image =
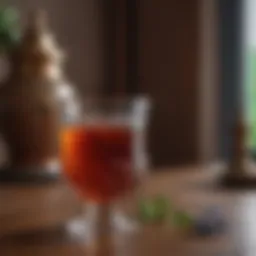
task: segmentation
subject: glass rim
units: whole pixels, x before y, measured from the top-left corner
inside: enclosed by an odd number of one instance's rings
[[[152,104],[152,98],[147,95],[143,95],[125,96],[109,96],[100,95],[96,96],[86,96],[82,98],[82,102],[124,102],[122,103],[137,101],[144,101],[150,103],[148,104]]]
[[[152,106],[150,98],[144,95],[136,95],[136,96],[120,97],[110,96],[90,97],[85,97],[78,108],[78,114],[71,118],[64,119],[62,123],[71,124],[77,124],[85,122],[85,121],[94,123],[98,121],[111,121],[111,120],[116,122],[121,120],[126,121],[136,120],[136,123],[139,123],[145,120],[152,108]]]

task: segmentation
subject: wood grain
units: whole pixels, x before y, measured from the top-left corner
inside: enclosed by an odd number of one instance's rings
[[[112,253],[111,255],[151,256],[155,255],[208,256],[254,255],[256,227],[255,215],[256,209],[256,193],[252,191],[234,191],[224,190],[217,185],[218,174],[210,170],[201,170],[197,168],[182,168],[159,172],[155,172],[147,179],[138,191],[139,196],[149,196],[159,194],[163,194],[172,201],[176,208],[185,210],[192,215],[196,215],[208,207],[216,206],[220,208],[228,222],[228,229],[223,235],[207,238],[201,238],[184,231],[178,231],[168,226],[146,226],[136,233],[118,234],[116,249],[116,254]],[[83,238],[75,238],[68,233],[63,224],[81,211],[81,203],[73,192],[64,183],[52,186],[42,187],[29,187],[23,188],[11,186],[0,187],[0,194],[1,208],[0,213],[0,228],[1,233],[0,246],[1,256],[46,256],[90,255]]]

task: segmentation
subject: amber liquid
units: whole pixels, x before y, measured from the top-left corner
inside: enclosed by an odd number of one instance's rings
[[[132,134],[130,129],[124,126],[98,125],[88,125],[90,126],[72,127],[68,127],[62,130],[61,135],[61,157],[65,174],[73,185],[77,188],[80,194],[84,197],[99,202],[108,202],[121,195],[132,187],[133,183],[133,179],[131,170],[132,148]]]

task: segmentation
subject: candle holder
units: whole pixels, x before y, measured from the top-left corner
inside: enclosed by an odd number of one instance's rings
[[[245,140],[247,132],[247,128],[244,121],[243,116],[241,111],[236,121],[233,131],[233,142],[230,160],[229,160],[227,169],[222,180],[222,184],[227,187],[236,188],[256,188],[256,168],[254,173],[250,164],[250,158],[246,149]]]

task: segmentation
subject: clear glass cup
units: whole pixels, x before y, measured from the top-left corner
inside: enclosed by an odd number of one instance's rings
[[[148,156],[146,150],[145,142],[150,106],[150,100],[144,97],[136,97],[132,99],[91,99],[84,102],[81,113],[80,118],[66,119],[60,133],[60,156],[63,167],[63,172],[72,186],[86,203],[85,218],[71,222],[69,226],[70,231],[83,236],[92,244],[103,244],[108,241],[113,228],[130,230],[136,228],[136,224],[120,214],[115,206],[118,201],[123,200],[134,192],[139,183],[144,176],[148,167]]]

